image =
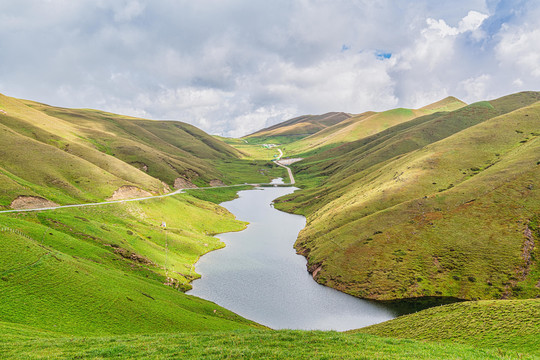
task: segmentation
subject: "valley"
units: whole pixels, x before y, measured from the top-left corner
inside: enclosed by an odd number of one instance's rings
[[[539,260],[540,220],[540,92],[524,92],[468,105],[452,96],[421,108],[350,114],[341,112],[297,117],[239,139],[219,138],[182,122],[147,120],[87,109],[66,109],[0,95],[0,333],[0,356],[18,358],[112,357],[269,358],[466,358],[534,358],[540,356],[540,271]],[[196,264],[203,255],[226,246],[214,235],[242,231],[253,221],[247,216],[237,216],[218,204],[235,199],[239,191],[255,192],[255,185],[268,186],[276,209],[306,217],[293,248],[308,261],[302,273],[310,280],[358,298],[393,306],[406,304],[418,309],[460,300],[455,304],[438,306],[350,332],[273,330],[211,302],[184,293],[200,282]],[[274,178],[288,178],[297,191],[272,187]]]

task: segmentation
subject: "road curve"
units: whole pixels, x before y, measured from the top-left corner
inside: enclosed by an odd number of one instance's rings
[[[277,160],[273,162],[275,163],[275,164],[286,169],[287,169],[289,178],[290,180],[290,185],[294,185],[295,184],[295,180],[293,174],[292,175],[292,171],[288,166],[282,165],[283,164],[279,163],[279,160]]]
[[[279,148],[276,149],[279,151],[279,155],[274,161],[275,164],[286,169],[287,169],[289,178],[290,180],[290,185],[294,185],[295,184],[295,180],[291,169],[287,166],[280,162],[283,155],[283,153],[281,149]],[[289,159],[290,162],[291,160],[291,165],[294,161],[295,162],[302,160],[302,158],[298,158],[296,159]]]

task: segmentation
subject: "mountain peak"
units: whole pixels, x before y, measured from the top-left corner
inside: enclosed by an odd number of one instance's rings
[[[436,102],[425,106],[420,109],[422,109],[426,110],[441,111],[451,111],[456,110],[467,105],[466,103],[453,96],[449,96],[445,98]]]

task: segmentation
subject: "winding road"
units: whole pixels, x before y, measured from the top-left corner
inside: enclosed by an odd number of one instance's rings
[[[291,169],[287,166],[280,163],[280,160],[283,155],[283,154],[282,150],[278,148],[277,150],[278,150],[280,154],[276,160],[274,160],[274,163],[279,166],[287,169],[290,181],[290,185],[294,185],[295,184],[295,180]]]
[[[27,212],[38,211],[53,210],[65,208],[96,206],[108,204],[129,202],[136,201],[141,201],[172,196],[186,191],[184,190],[202,190],[216,188],[226,188],[244,186],[248,185],[253,186],[270,185],[274,186],[276,184],[264,183],[243,183],[245,184],[240,184],[194,188],[186,188],[178,189],[170,193],[165,194],[139,198],[120,200],[116,200],[93,203],[74,204],[68,205],[63,205],[52,207],[35,208],[27,209],[23,209],[1,210],[0,213]],[[274,161],[277,165],[286,168],[288,172],[290,180],[290,185],[294,185],[295,181],[291,169],[287,166],[279,163],[279,161],[283,155],[281,149],[277,149],[280,153],[278,159]]]
[[[278,157],[274,162],[279,166],[283,167],[287,169],[290,180],[290,185],[294,185],[295,184],[295,180],[293,174],[291,170],[287,165],[290,165],[296,162],[303,160],[303,158],[289,158],[282,160],[281,159],[283,155],[283,153],[281,149],[277,148],[278,152],[280,153]]]

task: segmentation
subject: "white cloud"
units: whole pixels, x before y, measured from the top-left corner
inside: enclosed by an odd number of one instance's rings
[[[446,23],[443,19],[436,20],[429,17],[426,21],[428,28],[423,30],[422,33],[426,35],[434,32],[438,36],[443,38],[449,36],[454,36],[460,33],[459,29],[448,25]]]
[[[131,21],[135,18],[142,14],[146,6],[138,1],[129,1],[125,2],[113,2],[110,4],[114,4],[114,20],[118,22],[126,22]]]
[[[535,77],[540,77],[540,28],[530,28],[514,27],[504,26],[500,35],[501,39],[496,48],[496,55],[502,66],[507,67],[517,65],[518,70],[522,73],[531,75]]]
[[[478,29],[481,25],[485,19],[489,17],[488,15],[475,11],[469,11],[467,15],[460,21],[457,29],[459,33],[463,33],[469,31],[474,31]]]
[[[237,136],[301,114],[334,111],[360,112],[368,110],[382,110],[396,106],[419,107],[450,94],[471,102],[524,89],[536,90],[540,73],[540,5],[533,1],[510,1],[460,0],[444,3],[425,0],[396,2],[387,0],[377,1],[232,0],[218,1],[165,0],[154,2],[147,0],[127,0],[111,1],[21,0],[16,2],[0,2],[0,68],[9,70],[0,73],[1,93],[63,106],[90,107],[159,119],[175,119],[192,123],[209,132]]]
[[[441,37],[454,36],[470,31],[474,31],[478,29],[481,25],[484,20],[490,16],[476,11],[469,11],[467,15],[460,20],[458,26],[456,27],[449,26],[443,19],[436,20],[432,18],[428,18],[426,21],[428,28],[423,30],[422,33],[425,34],[429,32],[430,30],[434,30],[437,35]]]
[[[466,95],[466,99],[486,99],[487,93],[487,89],[489,88],[489,84],[491,79],[491,75],[483,74],[482,75],[464,80],[461,83],[461,85],[465,91]]]

